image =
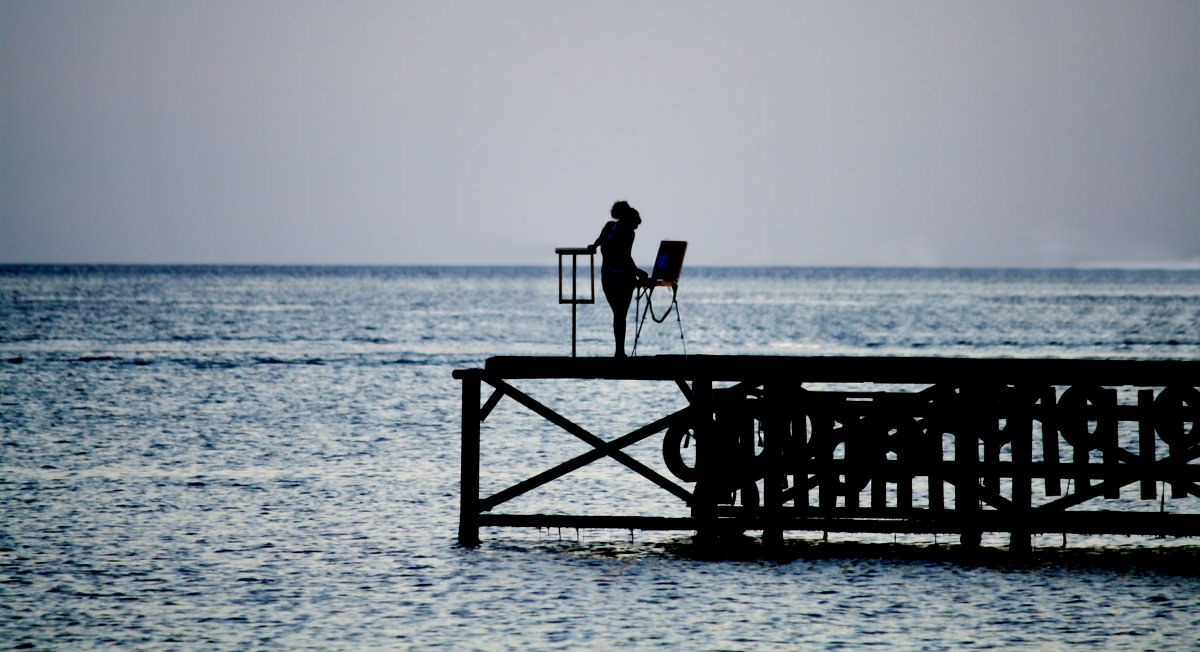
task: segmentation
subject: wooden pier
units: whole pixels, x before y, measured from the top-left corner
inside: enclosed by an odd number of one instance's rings
[[[964,545],[978,545],[982,532],[1008,532],[1014,549],[1027,549],[1034,533],[1129,534],[1200,537],[1200,514],[1167,510],[1168,501],[1200,496],[1200,361],[1067,360],[869,357],[695,356],[629,358],[494,357],[481,368],[454,371],[462,383],[462,447],[459,543],[477,546],[481,527],[553,527],[685,530],[707,533],[762,531],[765,544],[781,544],[785,531],[957,534]],[[504,503],[604,457],[610,457],[684,503],[686,516],[507,514],[497,511]],[[686,399],[686,405],[608,442],[517,388],[518,381],[529,379],[643,380],[673,383]],[[480,496],[480,429],[498,403],[507,398],[593,448],[588,452],[487,496]],[[651,462],[675,477],[669,477],[623,451],[630,445],[662,434],[663,457]],[[688,441],[695,445],[695,465],[684,462],[679,450]],[[493,388],[481,404],[483,384]]]

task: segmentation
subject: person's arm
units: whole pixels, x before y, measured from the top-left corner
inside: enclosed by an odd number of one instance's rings
[[[592,254],[599,248],[609,233],[612,223],[608,222],[605,226],[594,242],[587,247]]]
[[[626,265],[633,270],[636,281],[640,282],[649,278],[649,274],[637,266],[632,256],[632,249],[636,236],[631,228],[628,233],[628,238],[627,242],[622,242],[624,252],[626,252]]]

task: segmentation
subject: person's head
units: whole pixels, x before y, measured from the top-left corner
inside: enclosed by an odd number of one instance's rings
[[[642,222],[638,211],[629,205],[627,201],[622,200],[614,203],[610,212],[612,219],[625,223],[635,229]]]

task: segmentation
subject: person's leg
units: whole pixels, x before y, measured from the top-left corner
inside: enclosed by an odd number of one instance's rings
[[[615,344],[615,357],[621,358],[626,357],[624,349],[628,309],[632,299],[634,287],[632,277],[627,278],[625,274],[602,276],[602,285],[607,299],[613,312],[613,325]]]
[[[625,357],[624,346],[625,342],[627,315],[629,304],[627,299],[622,305],[614,304],[613,307],[614,319],[613,323],[615,343],[615,357]]]

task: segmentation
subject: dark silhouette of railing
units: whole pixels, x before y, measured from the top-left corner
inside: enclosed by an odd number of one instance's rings
[[[1032,533],[1135,534],[1200,537],[1200,513],[1167,512],[1165,500],[1200,496],[1200,361],[1174,361],[759,357],[755,356],[664,356],[623,360],[592,358],[491,358],[483,368],[453,372],[463,383],[462,494],[459,539],[463,545],[476,545],[480,526],[597,527],[694,530],[701,534],[761,529],[768,544],[780,544],[784,530],[958,534],[965,545],[978,545],[982,532],[1010,532],[1013,549],[1028,549]],[[516,388],[509,381],[531,378],[641,379],[675,382],[689,404],[610,442],[601,439]],[[688,504],[690,517],[499,514],[499,505],[607,455]],[[479,497],[479,426],[505,396],[594,447],[591,451],[489,496]],[[663,464],[679,483],[623,452],[624,448],[663,432]],[[481,382],[495,389],[481,407]],[[694,462],[684,461],[684,446],[694,446]]]

